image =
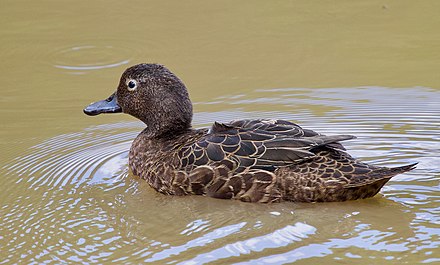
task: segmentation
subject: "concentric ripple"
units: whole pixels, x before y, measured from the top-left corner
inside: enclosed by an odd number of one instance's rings
[[[223,121],[245,118],[280,118],[295,121],[303,126],[327,134],[354,134],[360,138],[346,143],[349,152],[367,161],[392,166],[418,161],[419,165],[416,170],[392,179],[376,198],[343,203],[309,204],[284,203],[271,205],[250,204],[199,197],[168,197],[153,191],[145,182],[130,174],[127,167],[128,151],[132,141],[142,128],[140,122],[125,122],[90,127],[78,132],[56,136],[30,148],[26,153],[1,167],[3,185],[0,228],[0,264],[17,263],[27,264],[48,263],[113,263],[198,264],[212,263],[219,264],[283,264],[303,260],[313,263],[322,258],[329,261],[350,263],[366,256],[380,263],[386,261],[405,262],[409,264],[438,262],[440,211],[439,163],[440,137],[439,127],[440,97],[438,90],[427,88],[414,88],[396,89],[377,87],[309,89],[302,88],[257,90],[248,95],[231,95],[208,102],[196,102],[195,126],[210,125],[214,120]],[[225,111],[213,112],[208,108],[218,103]]]
[[[64,48],[54,52],[48,56],[51,64],[56,68],[63,69],[75,74],[85,73],[89,71],[117,67],[128,64],[133,56],[132,51],[111,45],[86,45],[88,44],[65,48]]]
[[[16,183],[27,182],[30,184],[29,188],[34,189],[38,189],[42,187],[61,188],[69,184],[79,185],[85,182],[91,183],[98,182],[105,182],[105,177],[109,174],[119,174],[122,172],[127,172],[126,165],[127,155],[131,142],[136,135],[136,131],[114,133],[123,126],[125,130],[135,123],[130,124],[124,123],[123,125],[120,124],[90,128],[78,133],[57,136],[33,147],[31,154],[15,159],[14,163],[4,168],[8,170],[12,171],[20,177]],[[45,176],[43,178],[38,178],[34,176],[38,173]]]

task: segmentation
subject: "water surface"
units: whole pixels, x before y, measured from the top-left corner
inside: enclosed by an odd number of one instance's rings
[[[301,264],[320,263],[397,264],[440,263],[440,185],[440,130],[440,83],[438,78],[440,34],[438,30],[440,6],[437,1],[361,2],[258,1],[250,2],[225,1],[214,3],[201,1],[156,3],[140,1],[121,2],[113,1],[86,3],[71,1],[45,1],[34,4],[22,1],[4,1],[0,14],[1,97],[0,166],[0,264],[80,263],[153,264]],[[352,202],[307,204],[285,202],[271,205],[252,204],[201,197],[171,197],[159,194],[127,170],[127,155],[131,142],[144,125],[127,115],[110,115],[91,118],[82,114],[82,108],[92,101],[105,98],[115,89],[121,72],[130,65],[143,61],[163,63],[177,73],[188,86],[195,108],[194,127],[209,126],[212,122],[243,118],[283,118],[326,134],[354,134],[359,138],[345,143],[350,153],[368,162],[390,166],[419,162],[416,170],[393,178],[375,198]]]

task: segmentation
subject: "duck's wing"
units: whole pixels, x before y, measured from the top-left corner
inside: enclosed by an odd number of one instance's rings
[[[244,120],[235,120],[230,122],[230,126],[231,125],[245,129],[256,130],[262,130],[271,133],[273,133],[279,136],[284,135],[291,137],[310,137],[317,136],[321,135],[321,134],[309,129],[305,129],[294,123],[285,120],[255,119],[246,119]],[[337,142],[329,143],[328,142],[327,146],[333,148],[341,150],[346,150],[341,143]]]
[[[287,121],[279,120],[239,120],[224,124],[220,123],[215,123],[206,134],[194,143],[184,146],[180,150],[178,154],[179,160],[182,168],[187,168],[191,169],[199,166],[217,164],[224,164],[231,170],[237,173],[249,170],[260,169],[269,171],[273,171],[278,167],[294,164],[315,156],[315,154],[312,149],[320,146],[338,144],[338,142],[355,138],[354,136],[348,135],[341,135],[329,136],[321,135],[311,130],[306,130],[295,124]]]

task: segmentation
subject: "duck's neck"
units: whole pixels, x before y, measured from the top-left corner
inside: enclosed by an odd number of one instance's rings
[[[162,106],[154,112],[150,109],[141,115],[135,116],[145,123],[146,127],[143,132],[144,135],[150,139],[171,138],[179,135],[191,129],[192,115],[192,107],[191,103],[188,98],[187,103],[180,106],[177,110],[167,105]]]
[[[147,126],[141,133],[144,137],[150,140],[168,140],[180,137],[182,135],[192,130],[191,125],[180,125],[176,125],[167,127],[159,127]]]

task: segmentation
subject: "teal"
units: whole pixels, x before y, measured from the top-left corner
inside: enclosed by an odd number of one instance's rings
[[[348,154],[341,142],[356,138],[350,135],[340,135],[326,136],[288,121],[261,119],[236,120],[226,123],[215,122],[210,128],[195,129],[191,127],[192,115],[192,106],[187,89],[181,80],[163,65],[153,64],[140,64],[128,68],[122,75],[116,92],[107,99],[91,104],[83,110],[88,115],[123,112],[138,118],[146,124],[146,128],[133,141],[129,154],[129,166],[133,174],[145,179],[157,192],[169,195],[200,195],[223,199],[232,199],[248,202],[268,203],[285,201],[304,202],[326,202],[353,200],[373,197],[394,176],[414,169],[417,163],[391,168],[372,165],[358,160]]]

